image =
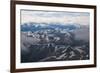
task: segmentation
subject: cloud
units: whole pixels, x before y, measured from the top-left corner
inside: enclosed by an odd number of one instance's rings
[[[78,12],[63,12],[59,11],[61,12],[47,11],[28,11],[22,10],[21,13],[21,21],[22,25],[24,23],[32,22],[43,23],[57,23],[66,24],[75,23],[83,25],[85,25],[89,24],[89,13],[83,12],[85,13],[80,12],[82,13]]]

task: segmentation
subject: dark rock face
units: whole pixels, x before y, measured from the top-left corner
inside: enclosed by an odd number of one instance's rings
[[[57,26],[57,25],[55,26],[49,25],[45,27],[41,27],[41,26],[36,27],[35,25],[27,26],[25,23],[25,26],[21,26],[22,31],[21,32],[21,61],[22,63],[31,62],[38,62],[55,61],[62,61],[81,60],[85,60],[89,59],[89,28],[85,26],[85,27],[83,26],[79,26],[82,28],[77,28],[77,27],[70,25],[72,26],[68,25],[65,28],[65,24],[63,27],[63,25]]]

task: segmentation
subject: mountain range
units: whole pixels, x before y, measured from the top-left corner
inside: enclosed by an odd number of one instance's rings
[[[57,29],[55,28],[60,29],[64,29],[73,30],[78,29],[83,25],[77,24],[67,24],[53,23],[47,23],[49,24],[45,23],[36,23],[30,22],[32,23],[25,23],[21,25],[21,31],[35,31],[39,30],[52,29]]]
[[[64,25],[66,24],[54,23],[36,23],[30,22],[32,23],[25,23],[21,25],[21,62],[25,63],[28,62],[36,62],[53,61],[72,60],[84,60],[89,59],[89,27],[88,25],[72,24],[68,24]],[[40,31],[44,30],[46,30],[44,31],[50,30],[50,32],[52,33],[48,33],[46,35],[43,31],[42,34]],[[29,37],[27,32],[30,32],[30,30],[32,35],[31,37],[30,35]],[[33,33],[37,31],[38,31],[41,33],[40,35],[39,33]],[[52,32],[51,31],[54,30],[57,32],[56,33]],[[41,38],[41,34],[43,35],[44,37],[45,38]],[[36,35],[40,36],[37,38],[32,36],[34,36],[38,36]],[[64,32],[63,34],[62,32],[63,30]],[[59,32],[56,31],[61,31]],[[56,41],[55,39],[56,37]],[[47,40],[48,38],[48,42]]]

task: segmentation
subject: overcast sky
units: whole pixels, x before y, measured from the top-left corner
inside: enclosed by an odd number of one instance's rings
[[[60,23],[64,25],[65,24],[70,24],[74,23],[82,25],[88,25],[90,21],[89,22],[90,18],[89,19],[90,15],[91,14],[84,12],[80,12],[82,13],[78,12],[66,12],[68,11],[64,12],[58,11],[60,12],[56,11],[58,12],[52,11],[35,11],[21,10],[21,24],[30,22],[43,23]]]

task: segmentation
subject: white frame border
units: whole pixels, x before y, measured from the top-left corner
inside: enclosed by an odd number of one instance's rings
[[[39,6],[31,5],[22,5],[18,4],[18,6],[16,3],[16,16],[15,14],[16,18],[15,22],[16,24],[16,38],[14,39],[18,39],[16,41],[16,51],[15,49],[16,53],[16,61],[15,59],[16,63],[16,67],[17,69],[32,68],[50,67],[65,66],[70,66],[81,65],[85,65],[94,64],[94,10],[92,9],[81,8],[77,8],[63,7],[59,7],[45,6],[41,6],[37,5]],[[91,31],[90,36],[90,49],[91,47],[90,52],[90,60],[86,60],[76,61],[63,61],[49,62],[43,62],[35,63],[37,62],[31,63],[20,63],[20,9],[36,10],[47,10],[51,11],[49,10],[54,11],[69,11],[73,12],[71,11],[78,12],[89,12],[90,14],[90,33]]]

